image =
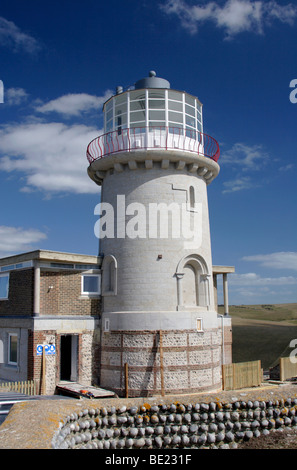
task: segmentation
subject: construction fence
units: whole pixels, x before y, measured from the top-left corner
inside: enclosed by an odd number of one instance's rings
[[[249,361],[251,362],[234,363],[230,364],[226,364],[222,366],[222,372],[223,390],[233,390],[258,386],[262,383],[263,377],[263,371],[261,368],[261,361]]]

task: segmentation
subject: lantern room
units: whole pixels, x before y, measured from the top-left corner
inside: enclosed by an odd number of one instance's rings
[[[187,93],[170,89],[170,85],[168,81],[164,79],[156,77],[155,72],[150,72],[149,77],[140,80],[135,84],[135,88],[124,92],[122,87],[117,87],[117,94],[111,98],[105,103],[103,108],[105,119],[105,133],[117,131],[119,135],[126,129],[139,129],[140,134],[146,128],[155,128],[164,129],[168,128],[169,132],[176,133],[176,129],[180,129],[186,132],[188,136],[194,138],[197,132],[203,132],[202,115],[202,105],[197,98]]]

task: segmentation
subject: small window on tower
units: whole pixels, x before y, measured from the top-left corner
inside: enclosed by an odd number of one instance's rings
[[[196,321],[196,328],[198,332],[203,332],[202,318],[197,318]]]
[[[103,260],[102,267],[102,296],[110,296],[117,295],[117,262],[114,256],[110,255],[106,255]]]
[[[190,205],[190,209],[193,209],[195,206],[195,190],[193,186],[190,186],[189,191],[189,197]]]

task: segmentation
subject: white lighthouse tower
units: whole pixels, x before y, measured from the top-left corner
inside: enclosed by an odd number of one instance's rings
[[[122,397],[128,390],[129,396],[137,396],[217,390],[221,388],[222,341],[222,323],[217,314],[214,295],[207,190],[207,185],[219,174],[219,147],[216,141],[203,133],[202,105],[196,97],[184,92],[171,89],[168,81],[156,76],[155,72],[150,72],[148,77],[136,82],[134,87],[124,91],[122,87],[103,105],[105,132],[89,144],[87,151],[89,163],[88,173],[91,179],[101,187],[101,205],[97,212],[101,217],[98,223],[100,242],[100,253],[103,257],[102,268],[102,333],[100,386],[115,390]]]

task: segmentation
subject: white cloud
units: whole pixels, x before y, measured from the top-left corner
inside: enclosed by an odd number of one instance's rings
[[[23,102],[27,100],[28,96],[28,93],[22,88],[8,88],[5,92],[5,102],[9,105],[19,105]]]
[[[289,171],[293,169],[294,168],[294,164],[287,164],[287,165],[280,167],[279,170],[283,172]]]
[[[257,185],[254,178],[247,176],[247,172],[255,171],[259,171],[266,165],[269,160],[269,156],[263,149],[262,145],[255,145],[251,146],[241,143],[235,143],[230,150],[222,152],[221,161],[221,165],[232,164],[232,167],[237,169],[238,171],[237,177],[223,183],[224,188],[223,193],[230,193],[252,188],[256,187]]]
[[[268,161],[268,155],[263,149],[262,145],[255,145],[251,146],[241,143],[235,143],[230,150],[224,151],[221,158],[222,164],[229,163],[233,165],[240,165],[241,170],[258,170],[262,168],[264,164]]]
[[[276,269],[288,269],[292,270],[297,271],[297,252],[276,252],[269,254],[261,255],[246,256],[242,258],[245,262],[246,261],[258,262],[261,266]]]
[[[8,172],[18,172],[25,178],[26,184],[21,190],[28,191],[36,189],[47,192],[97,193],[99,189],[89,178],[87,174],[88,162],[86,156],[87,144],[101,132],[94,128],[83,125],[68,125],[57,122],[48,123],[32,122],[31,123],[15,124],[5,126],[0,129],[0,152],[4,155],[0,159],[0,170]]]
[[[72,94],[67,94],[43,104],[36,107],[36,111],[43,113],[57,112],[65,116],[79,116],[82,112],[86,112],[94,109],[99,110],[107,99],[112,96],[113,92],[109,90],[105,92],[104,96],[100,97],[84,93]]]
[[[223,182],[223,185],[225,189],[221,192],[226,193],[230,193],[239,191],[247,189],[249,189],[255,186],[254,182],[248,177],[240,177],[233,180]]]
[[[291,25],[293,24],[297,14],[297,7],[291,4],[283,5],[279,5],[275,0],[267,1],[241,0],[228,0],[222,7],[216,2],[212,1],[205,4],[198,4],[191,6],[181,0],[169,0],[161,8],[168,14],[174,14],[178,16],[181,22],[182,26],[192,34],[196,33],[201,24],[209,21],[215,24],[215,26],[224,30],[226,34],[226,38],[231,38],[235,35],[244,31],[262,34],[265,26],[270,26],[274,20]]]
[[[21,31],[19,27],[15,25],[12,21],[8,21],[8,20],[0,16],[0,45],[5,46],[12,48],[14,52],[23,51],[30,54],[34,54],[40,49],[40,45],[37,40],[30,35]]]
[[[251,286],[257,287],[257,288],[265,286],[270,286],[297,285],[297,278],[292,276],[270,277],[262,277],[255,273],[251,273],[239,274],[234,273],[229,278],[230,285]]]
[[[24,229],[20,227],[0,226],[0,256],[3,257],[8,256],[13,253],[21,252],[30,250],[37,243],[47,238],[46,234],[36,229]]]

